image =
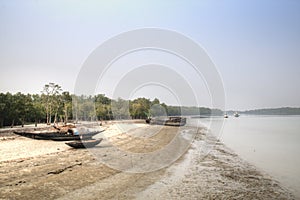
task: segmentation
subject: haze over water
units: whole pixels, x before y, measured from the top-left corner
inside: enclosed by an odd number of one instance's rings
[[[217,131],[212,127],[213,132],[226,145],[233,150],[244,159],[270,175],[280,182],[284,186],[288,188],[299,198],[300,198],[300,150],[300,116],[241,116],[238,118],[231,116],[227,119],[219,118],[213,118],[211,119],[213,123],[222,123],[224,119],[223,131],[221,133]],[[208,128],[210,123],[210,118],[204,118],[199,121]],[[196,123],[197,119],[191,119],[191,123]]]

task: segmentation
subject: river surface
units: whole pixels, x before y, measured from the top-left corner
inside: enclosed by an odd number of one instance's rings
[[[300,199],[300,116],[241,116],[237,118],[230,116],[226,119],[222,118],[212,118],[190,119],[189,123],[195,124],[199,122],[209,128],[219,139],[243,158],[271,176],[276,180],[278,180],[284,186],[294,193],[296,197]]]

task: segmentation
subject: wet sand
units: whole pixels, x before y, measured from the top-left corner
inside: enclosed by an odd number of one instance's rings
[[[105,137],[104,141],[97,146],[99,154],[95,155],[93,151],[85,149],[73,149],[61,142],[34,140],[17,136],[5,137],[0,140],[1,151],[0,162],[0,199],[135,199],[295,199],[290,193],[277,182],[267,175],[260,172],[253,166],[241,159],[237,155],[214,138],[204,129],[199,129],[194,141],[187,152],[174,163],[168,167],[153,172],[143,173],[130,173],[111,168],[101,163],[101,159],[110,159],[113,154],[112,146],[117,146],[125,151],[136,152],[152,152],[165,146],[173,139],[178,131],[178,127],[167,127],[151,126],[144,124],[137,124],[133,127],[125,124],[121,128],[112,123],[108,123],[103,126],[106,130],[100,137]],[[151,129],[160,130],[154,135],[147,135]],[[184,133],[178,147],[186,142]],[[164,157],[158,158],[164,163]]]

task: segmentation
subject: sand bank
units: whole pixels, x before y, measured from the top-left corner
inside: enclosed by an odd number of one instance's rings
[[[260,172],[254,167],[244,161],[218,141],[209,135],[205,129],[199,129],[194,142],[186,153],[170,166],[159,170],[147,173],[128,173],[111,168],[99,161],[99,155],[105,161],[113,157],[113,145],[129,152],[153,152],[166,146],[175,136],[178,132],[177,127],[167,127],[151,126],[144,124],[129,124],[124,122],[122,126],[107,122],[104,126],[106,132],[96,137],[104,137],[105,141],[99,145],[97,152],[101,152],[95,156],[94,152],[86,149],[80,150],[73,149],[61,142],[43,141],[17,137],[11,140],[0,140],[1,149],[0,174],[0,199],[7,199],[129,199],[261,199],[293,199],[292,195],[277,182],[272,180],[269,176]],[[180,145],[185,145],[187,131],[183,133]],[[157,129],[156,134],[146,134],[153,133],[152,129]],[[165,157],[157,158],[164,162]],[[29,149],[23,149],[26,145]]]

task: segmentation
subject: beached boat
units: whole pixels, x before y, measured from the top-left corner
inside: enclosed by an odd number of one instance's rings
[[[101,138],[102,139],[97,139],[83,140],[71,142],[64,143],[71,147],[76,148],[90,148],[95,146],[99,144],[103,139]]]
[[[184,126],[186,123],[186,118],[182,117],[169,117],[169,120],[166,121],[164,125],[169,126]]]
[[[186,118],[182,117],[179,117],[175,116],[177,117],[161,118],[157,118],[147,119],[146,122],[152,124],[160,125],[171,126],[184,126],[186,123]]]
[[[79,140],[86,140],[90,139],[94,136],[104,131],[105,130],[100,130],[102,131],[97,131],[89,132],[81,134],[75,135],[65,135],[61,136],[59,135],[51,138],[51,140],[58,141],[62,141]]]
[[[45,139],[44,136],[49,135],[55,135],[60,134],[59,131],[14,131],[14,135],[15,134],[25,137],[35,139]]]
[[[79,140],[84,139],[89,139],[93,137],[95,135],[100,133],[104,131],[105,130],[102,130],[100,131],[86,132],[86,133],[75,135],[73,133],[67,132],[61,133],[63,132],[55,131],[14,131],[15,134],[26,137],[34,139],[48,140],[61,141]]]

